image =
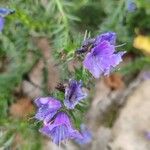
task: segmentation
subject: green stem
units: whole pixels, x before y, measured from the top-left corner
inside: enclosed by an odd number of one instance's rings
[[[124,4],[124,0],[120,0],[119,5],[118,3],[119,7],[118,5],[117,9],[112,17],[112,23],[114,26],[115,22],[119,19],[119,16],[118,16],[120,13],[122,9]]]
[[[62,15],[63,21],[66,27],[68,27],[68,20],[66,16],[64,11],[63,6],[60,0],[55,0],[56,3],[59,11],[60,11],[61,15]]]

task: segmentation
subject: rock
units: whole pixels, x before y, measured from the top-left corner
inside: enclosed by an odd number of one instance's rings
[[[111,107],[113,107],[113,105],[118,103],[119,105],[120,98],[124,90],[125,89],[120,89],[112,91],[111,88],[106,85],[103,79],[97,81],[95,89],[96,89],[94,97],[92,101],[90,109],[88,113],[88,117],[89,123],[88,123],[92,130],[96,130],[101,124],[106,117],[107,114],[110,113]]]
[[[41,51],[42,54],[45,62],[44,61],[45,65],[45,69],[47,70],[47,80],[46,85],[49,91],[53,91],[54,90],[56,86],[59,81],[59,75],[58,71],[59,72],[55,65],[55,62],[52,55],[52,48],[50,46],[48,39],[44,38],[39,39],[37,41],[37,45]]]
[[[94,139],[93,138],[92,146],[91,150],[108,150],[108,144],[111,139],[111,130],[108,128],[104,127],[100,127],[98,130],[96,135]]]
[[[24,94],[33,99],[37,98],[38,97],[43,95],[44,91],[45,90],[49,92],[52,92],[55,88],[57,84],[59,81],[59,74],[54,62],[52,55],[52,50],[47,39],[45,38],[40,38],[35,41],[38,47],[41,51],[42,56],[41,57],[39,61],[35,64],[30,72],[29,71],[28,77],[29,79],[24,80],[22,84],[22,90]]]
[[[9,111],[12,117],[13,116],[15,118],[27,118],[28,116],[29,115],[33,113],[34,112],[34,108],[33,104],[32,104],[30,99],[26,97],[22,97],[24,98],[21,98],[15,103],[10,106]]]
[[[45,140],[44,141],[44,145],[43,143],[44,147],[43,145],[43,150],[79,150],[79,148],[75,145],[72,143],[70,142],[72,141],[66,141],[66,143],[60,146],[58,146],[55,144],[49,139]]]
[[[149,92],[150,88],[150,80],[146,80],[148,81],[143,81],[134,91],[128,98],[124,107],[120,112],[120,114],[114,125],[112,130],[113,136],[113,140],[110,144],[110,146],[112,149],[113,150],[149,150],[150,148],[150,142],[147,138],[145,134],[147,132],[150,130],[150,96]]]
[[[74,60],[69,61],[67,65],[68,65],[68,70],[71,72],[75,72],[75,68],[76,69],[80,68],[82,64],[80,64],[82,63],[77,60],[73,59]]]
[[[31,82],[24,80],[22,83],[22,85],[23,93],[29,97],[34,100],[35,99],[43,94],[42,90],[38,87],[32,84]]]
[[[122,75],[118,73],[114,73],[108,76],[106,76],[105,75],[104,80],[107,86],[113,90],[122,89],[125,85],[123,81]]]
[[[42,60],[38,60],[40,61],[34,66],[32,70],[29,74],[29,78],[32,82],[33,83],[37,86],[42,87],[43,79],[43,74],[44,62]]]
[[[103,111],[105,111],[106,104],[107,106],[110,102],[108,98],[107,99],[107,95],[111,92],[110,91],[109,87],[106,86],[104,82],[105,81],[99,80],[96,85],[95,89],[96,89],[94,98],[93,98],[90,109],[88,113],[89,126],[90,125],[92,129],[93,130],[97,129],[98,126],[99,128],[99,123],[100,121],[98,120],[101,120],[101,115]],[[103,106],[103,107],[100,106],[104,105]],[[102,104],[103,103],[105,104]],[[96,121],[97,120],[99,121]]]

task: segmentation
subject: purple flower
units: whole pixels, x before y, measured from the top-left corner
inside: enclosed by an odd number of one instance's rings
[[[95,42],[95,46],[100,45],[98,44],[104,41],[108,41],[110,44],[115,45],[116,43],[116,33],[114,32],[106,32],[108,33],[104,33],[96,37]]]
[[[134,12],[135,11],[137,7],[135,2],[133,1],[135,0],[128,0],[127,3],[127,8],[128,12]]]
[[[0,33],[2,31],[4,27],[5,21],[4,17],[15,12],[15,11],[10,9],[4,8],[0,8]]]
[[[5,19],[4,18],[0,16],[0,33],[2,31],[4,27]]]
[[[7,16],[7,15],[15,13],[15,11],[7,8],[1,8],[0,6],[0,16],[3,17]]]
[[[75,141],[77,143],[80,145],[82,145],[90,143],[92,140],[92,134],[86,126],[85,124],[81,124],[81,125],[80,129],[81,127],[80,133],[81,131],[82,138],[76,138]]]
[[[44,98],[39,98],[35,100],[35,105],[36,103],[37,107],[39,107],[37,112],[35,116],[35,118],[41,121],[44,121],[44,123],[48,123],[54,116],[61,107],[62,107],[61,102],[51,97],[42,97]]]
[[[83,93],[82,87],[82,83],[81,81],[79,82],[74,80],[70,80],[69,83],[68,87],[66,87],[65,92],[65,96],[64,105],[69,109],[74,109],[74,108],[79,102],[87,97],[87,95],[84,91]]]
[[[78,131],[73,128],[72,127],[70,120],[67,114],[63,112],[59,112],[54,120],[50,122],[50,123],[43,126],[44,127],[40,129],[40,132],[49,137],[53,140],[53,142],[57,144],[57,146],[58,144],[59,146],[62,141],[65,141],[69,139],[80,138],[82,138],[81,134],[78,132],[80,131]]]
[[[115,67],[122,61],[122,56],[123,56],[125,52],[121,52],[115,53],[115,45],[114,45],[116,41],[116,36],[113,32],[110,32],[103,34],[97,37],[97,40],[95,42],[95,47],[93,47],[89,53],[87,53],[83,62],[84,67],[96,78],[98,78],[102,75],[108,75],[112,70]]]

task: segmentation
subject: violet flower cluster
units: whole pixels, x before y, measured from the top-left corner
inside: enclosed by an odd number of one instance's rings
[[[82,81],[70,80],[67,86],[62,90],[60,90],[64,92],[64,98],[63,102],[55,98],[51,97],[43,97],[36,99],[35,104],[37,105],[38,109],[35,118],[43,122],[43,126],[40,130],[41,133],[51,138],[53,142],[60,146],[61,142],[65,141],[69,139],[74,139],[76,143],[80,145],[90,143],[92,139],[92,135],[91,133],[84,124],[81,124],[81,128],[80,131],[76,130],[73,126],[71,122],[70,114],[69,116],[70,111],[74,111],[75,108],[76,110],[76,105],[77,105],[87,97],[87,93],[83,91],[82,86]],[[116,52],[115,47],[116,49],[116,34],[113,32],[108,32],[103,34],[99,35],[95,38],[89,39],[83,42],[83,43],[82,47],[78,50],[78,54],[87,52],[83,62],[83,66],[96,78],[98,78],[102,76],[103,75],[109,75],[112,71],[122,60],[122,56],[123,56],[125,52]]]
[[[60,112],[56,115],[55,119],[54,119],[50,122],[46,124],[44,124],[43,128],[40,129],[40,132],[51,138],[52,138],[53,142],[57,144],[58,145],[60,145],[60,142],[63,141],[70,139],[73,139],[78,138],[82,139],[82,137],[78,130],[76,130],[73,128],[71,123],[70,120],[69,116],[64,112]]]
[[[43,122],[43,126],[40,130],[41,133],[51,138],[53,142],[59,145],[63,142],[70,139],[74,139],[79,145],[90,143],[92,139],[92,135],[91,133],[84,124],[81,124],[80,131],[76,130],[73,126],[71,120],[70,115],[68,115],[70,111],[74,110],[76,106],[77,105],[87,97],[87,93],[83,91],[82,86],[82,81],[70,80],[67,87],[65,87],[64,100],[63,102],[53,97],[45,97],[37,98],[34,103],[38,106],[37,113],[36,112],[35,117],[36,119]],[[83,66],[96,78],[102,77],[100,76],[103,75],[109,75],[112,70],[122,61],[122,56],[123,56],[125,52],[116,52],[115,47],[116,49],[116,34],[113,32],[108,32],[103,34],[99,35],[95,38],[89,39],[83,42],[81,49],[79,49],[78,53],[83,52],[81,53],[87,52],[87,53],[83,62]],[[5,21],[5,16],[6,16],[15,12],[11,10],[6,8],[0,8],[0,32],[3,30]]]
[[[114,68],[122,61],[122,56],[126,53],[124,52],[116,52],[115,48],[116,40],[116,34],[113,32],[109,32],[102,34],[96,37],[93,43],[92,49],[87,53],[83,62],[83,66],[96,78],[98,78],[103,75],[109,75]]]
[[[14,13],[14,10],[12,10],[5,8],[0,8],[0,32],[3,30],[5,22],[5,17],[10,14]]]
[[[74,108],[79,102],[87,97],[87,93],[83,92],[82,87],[82,82],[80,81],[78,82],[74,80],[70,80],[68,87],[66,87],[65,92],[65,96],[64,105],[69,109],[74,109]]]
[[[36,104],[38,108],[35,118],[41,121],[43,121],[43,126],[40,130],[40,132],[49,137],[53,140],[52,141],[58,145],[60,145],[60,143],[69,139],[82,139],[82,135],[81,134],[78,130],[74,129],[71,123],[69,115],[68,116],[67,111],[63,111],[69,109],[74,109],[77,104],[82,100],[86,98],[87,95],[84,91],[83,93],[81,81],[79,82],[74,80],[70,80],[69,85],[66,87],[65,92],[65,101],[64,99],[65,109],[62,103],[58,100],[54,98],[50,97],[42,97],[35,100],[35,104]]]

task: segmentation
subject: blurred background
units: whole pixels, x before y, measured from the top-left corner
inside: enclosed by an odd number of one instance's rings
[[[57,149],[78,150],[80,149],[93,150],[150,150],[150,98],[149,94],[150,88],[150,0],[34,0],[30,1],[24,0],[0,0],[0,7],[9,8],[16,12],[5,17],[5,24],[4,28],[0,34],[0,150],[53,150]],[[70,77],[81,78],[90,95],[88,102],[89,106],[85,110],[84,114],[85,122],[93,134],[91,142],[86,145],[79,145],[73,142],[68,142],[60,148],[56,147],[51,141],[39,133],[38,130],[41,124],[33,118],[36,109],[33,102],[37,97],[51,95],[61,97],[55,90],[56,85],[61,81],[64,83]],[[85,33],[92,37],[107,31],[112,31],[117,33],[117,45],[123,45],[116,50],[127,50],[123,63],[119,67],[117,71],[108,77],[104,77],[98,80],[89,79],[89,75],[81,69],[81,63],[74,59],[74,51],[81,46]]]

